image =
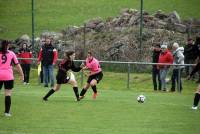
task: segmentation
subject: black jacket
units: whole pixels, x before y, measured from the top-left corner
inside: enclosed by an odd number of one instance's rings
[[[197,58],[195,47],[197,46],[194,45],[186,45],[184,48],[184,54],[183,52],[185,59],[186,60],[193,60]]]
[[[161,54],[161,51],[157,51],[153,50],[152,61],[154,63],[158,63],[160,52]],[[157,67],[157,65],[153,65],[153,67]]]

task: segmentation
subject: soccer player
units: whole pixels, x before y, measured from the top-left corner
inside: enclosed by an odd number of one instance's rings
[[[87,55],[87,57],[85,63],[85,67],[82,68],[83,72],[84,72],[85,69],[89,69],[90,71],[89,75],[85,73],[84,74],[88,77],[86,85],[85,85],[80,94],[80,99],[83,99],[86,92],[89,89],[90,85],[93,91],[93,99],[96,99],[97,93],[97,89],[96,85],[100,82],[103,77],[102,69],[101,68],[98,60],[91,55],[93,54],[89,51]]]
[[[192,109],[197,110],[199,101],[200,99],[200,84],[199,84],[195,93],[194,100],[193,104]],[[188,79],[191,79],[194,74],[199,70],[200,70],[200,62],[198,62],[188,77]]]
[[[16,66],[16,68],[20,75],[20,78],[23,82],[24,78],[23,72],[15,54],[12,51],[8,50],[9,46],[9,41],[5,40],[4,39],[1,43],[0,50],[0,91],[2,87],[4,84],[5,94],[5,113],[4,113],[7,117],[11,116],[10,111],[11,103],[11,99],[12,89],[14,86],[14,79],[12,65],[15,64]]]
[[[79,95],[77,83],[73,74],[74,73],[70,73],[70,74],[69,76],[68,70],[70,70],[70,69],[75,72],[79,72],[82,68],[81,67],[77,67],[75,66],[73,61],[75,58],[75,52],[73,51],[69,51],[65,52],[65,55],[63,60],[59,63],[58,67],[59,67],[56,78],[57,82],[56,86],[50,90],[49,91],[43,98],[44,101],[47,101],[49,96],[51,96],[55,91],[59,91],[59,90],[61,86],[61,84],[63,84],[67,83],[72,85],[73,87],[74,92],[76,97],[76,100],[79,101],[80,99],[79,100]]]

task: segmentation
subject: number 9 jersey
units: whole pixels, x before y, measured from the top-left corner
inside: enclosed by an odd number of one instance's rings
[[[3,55],[0,51],[0,81],[14,80],[12,65],[13,64],[19,64],[19,63],[16,56],[13,51],[8,50],[5,55],[4,53]]]

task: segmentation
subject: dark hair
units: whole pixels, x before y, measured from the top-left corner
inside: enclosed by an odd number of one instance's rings
[[[10,42],[8,40],[4,40],[1,42],[0,51],[1,52],[4,54],[7,52],[8,46]]]
[[[90,51],[88,51],[88,55],[89,53],[92,57],[92,52]]]
[[[74,54],[76,52],[69,50],[71,51],[65,51],[65,59],[70,60],[70,56]]]

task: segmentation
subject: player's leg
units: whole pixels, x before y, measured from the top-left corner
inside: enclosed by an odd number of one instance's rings
[[[97,93],[97,89],[96,85],[100,82],[103,77],[103,73],[101,72],[97,74],[96,74],[90,83],[90,85],[93,91],[93,97],[92,95],[93,99],[96,99]]]
[[[55,84],[57,85],[53,88],[49,90],[49,91],[43,98],[44,101],[47,101],[49,96],[51,96],[54,92],[59,91],[59,90],[61,86],[61,84]]]
[[[193,104],[192,109],[196,109],[195,110],[197,109],[200,98],[200,85],[199,85],[196,92],[195,93],[194,100]]]
[[[87,82],[86,84],[83,88],[80,94],[80,99],[83,99],[85,94],[89,88],[90,86],[89,82],[88,84]]]
[[[96,84],[97,86],[97,80],[95,79],[93,79],[90,84],[91,87],[93,91],[93,95],[92,98],[95,99],[96,99],[97,93],[97,89]]]
[[[71,79],[67,82],[73,86],[73,90],[76,97],[76,100],[79,101],[80,99],[79,98],[79,94],[78,87],[77,83],[75,79]]]
[[[11,99],[12,89],[14,85],[14,81],[12,80],[8,81],[6,81],[4,82],[5,92],[5,116],[11,116],[10,111],[11,103]]]

